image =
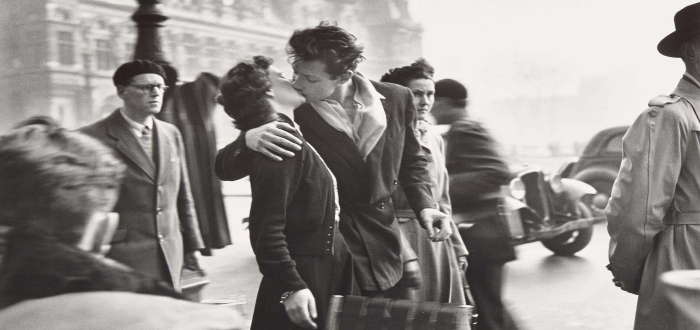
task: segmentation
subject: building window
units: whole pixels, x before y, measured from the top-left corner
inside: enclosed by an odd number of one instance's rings
[[[186,45],[185,48],[185,71],[187,76],[193,77],[202,70],[199,63],[200,53],[200,47],[195,45]]]
[[[75,47],[73,37],[73,33],[65,31],[59,31],[57,35],[58,45],[58,51],[59,63],[65,65],[75,65]]]
[[[125,47],[124,57],[122,60],[122,62],[127,62],[131,60],[132,59],[135,52],[135,43],[128,42],[130,43],[126,43],[124,47]]]
[[[111,50],[111,46],[108,40],[96,40],[96,48],[97,70],[109,70],[113,69],[113,59]]]
[[[215,39],[209,37],[206,41],[206,46],[205,55],[208,61],[207,65],[208,66],[204,69],[217,74],[221,74],[222,66],[218,44]]]

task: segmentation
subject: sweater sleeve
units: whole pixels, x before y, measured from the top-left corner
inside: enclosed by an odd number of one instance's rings
[[[287,291],[294,291],[308,288],[296,270],[296,264],[291,258],[287,245],[285,233],[286,217],[286,210],[294,196],[299,183],[303,164],[301,156],[286,158],[281,162],[274,161],[259,153],[255,153],[252,158],[250,170],[250,176],[252,199],[249,223],[250,240],[260,270],[263,275],[271,277]]]
[[[250,163],[253,152],[247,148],[245,140],[245,132],[241,132],[236,140],[231,143],[217,152],[214,171],[216,175],[220,180],[229,181],[235,181],[245,177],[248,175],[248,166]]]

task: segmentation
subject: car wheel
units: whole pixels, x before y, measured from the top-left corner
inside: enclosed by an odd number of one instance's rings
[[[585,182],[587,183],[596,189],[597,193],[593,197],[591,200],[592,201],[600,200],[605,202],[606,205],[610,197],[613,184],[613,182],[604,180],[592,180],[589,182]],[[595,215],[602,215],[603,211],[603,208],[599,208],[594,205],[597,204],[592,202],[589,206]]]
[[[561,234],[545,240],[541,241],[544,246],[556,255],[567,256],[572,256],[587,246],[591,240],[593,231],[593,227],[583,228]],[[582,218],[593,217],[592,212],[587,205],[580,202],[576,206],[578,218]]]

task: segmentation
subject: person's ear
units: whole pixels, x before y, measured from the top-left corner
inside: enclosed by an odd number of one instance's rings
[[[354,73],[354,72],[350,70],[346,70],[346,71],[338,76],[339,80],[339,81],[341,84],[345,83],[351,79],[353,77]]]
[[[125,98],[126,88],[127,87],[123,86],[119,85],[120,86],[116,86],[117,90],[117,94],[119,98],[123,99]]]
[[[692,43],[688,42],[685,42],[681,44],[680,48],[680,54],[683,59],[691,60],[695,60],[697,58],[696,49],[696,48]]]

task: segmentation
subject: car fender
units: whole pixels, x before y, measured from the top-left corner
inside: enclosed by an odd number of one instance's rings
[[[589,194],[593,196],[597,192],[595,188],[588,184],[579,180],[574,179],[562,178],[562,190],[570,199],[575,201],[580,199],[584,196]]]
[[[573,178],[574,179],[586,182],[597,180],[601,180],[613,182],[617,177],[619,170],[614,168],[600,166],[588,168],[574,175]]]
[[[557,171],[557,172],[562,178],[566,178],[570,177],[575,165],[576,165],[578,161],[578,157],[573,157],[568,159],[561,165]]]

